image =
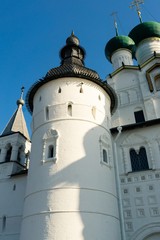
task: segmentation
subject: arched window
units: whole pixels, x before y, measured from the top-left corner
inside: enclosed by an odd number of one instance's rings
[[[48,158],[53,158],[54,154],[54,146],[53,145],[49,145],[48,148]]]
[[[138,171],[149,170],[149,167],[147,158],[146,149],[143,147],[141,147],[138,153],[135,149],[130,149],[130,155],[132,170],[134,172]]]
[[[108,163],[107,154],[107,152],[104,148],[103,150],[103,162]]]
[[[56,163],[57,159],[57,147],[58,149],[57,145],[58,133],[57,131],[53,129],[49,129],[44,135],[43,140],[43,150],[42,154],[43,153],[41,162],[44,164],[44,163],[48,162],[52,162]]]
[[[9,149],[8,147],[5,159],[6,162],[9,162],[11,158],[12,148],[13,147],[9,145]]]

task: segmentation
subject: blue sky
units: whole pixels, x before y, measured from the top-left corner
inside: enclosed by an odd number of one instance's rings
[[[16,109],[16,101],[20,96],[20,89],[22,85],[25,86],[25,94],[34,82],[45,75],[50,68],[60,65],[59,50],[65,45],[65,41],[73,29],[76,35],[80,40],[80,44],[86,49],[86,66],[97,71],[103,80],[112,71],[112,67],[105,57],[104,50],[107,41],[115,35],[113,20],[111,16],[112,12],[117,12],[118,15],[117,20],[120,35],[127,35],[132,28],[139,23],[137,15],[135,10],[129,8],[132,0],[78,0],[7,0],[1,1],[0,14],[0,80],[1,84],[0,105],[0,131],[1,133],[11,116]],[[141,7],[142,17],[143,21],[160,21],[159,8],[160,10],[160,4],[159,0],[145,0],[145,2]],[[30,125],[31,117],[24,105],[24,112],[28,125]]]

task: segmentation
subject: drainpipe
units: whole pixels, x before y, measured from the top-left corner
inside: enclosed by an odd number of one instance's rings
[[[118,133],[115,139],[114,138],[113,147],[114,152],[115,166],[115,173],[116,183],[118,199],[118,205],[120,221],[121,238],[123,240],[127,239],[126,238],[125,235],[125,231],[124,224],[122,203],[121,192],[119,177],[119,167],[118,163],[117,148],[117,142],[120,136],[122,131],[122,127],[120,126],[118,126],[117,129]]]

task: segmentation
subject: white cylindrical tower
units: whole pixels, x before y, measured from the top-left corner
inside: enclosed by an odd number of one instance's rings
[[[79,46],[79,40],[72,34],[67,40],[66,45],[61,51],[62,65],[57,68],[51,69],[43,80],[36,83],[31,89],[28,94],[28,107],[31,112],[33,111],[32,126],[32,142],[31,159],[25,201],[21,235],[20,240],[55,240],[66,239],[73,240],[108,239],[113,240],[120,239],[120,232],[115,179],[115,170],[113,160],[111,135],[109,129],[111,116],[110,111],[116,106],[116,98],[111,88],[105,83],[100,80],[98,74],[94,71],[84,67],[83,60],[85,53],[82,47]]]

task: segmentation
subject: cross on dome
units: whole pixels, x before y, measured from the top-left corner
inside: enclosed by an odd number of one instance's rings
[[[117,16],[117,12],[112,12],[111,16],[113,17],[114,21],[114,25],[116,33],[116,37],[117,36],[119,35],[118,30],[117,19],[116,21]]]
[[[142,22],[142,20],[140,8],[140,4],[143,4],[144,2],[144,0],[133,0],[131,3],[130,8],[134,8],[135,6],[140,22],[141,24]]]
[[[23,85],[21,88],[21,92],[20,99],[17,100],[17,104],[18,106],[21,105],[23,106],[25,102],[24,103],[23,97],[24,93],[24,89],[25,89]]]

